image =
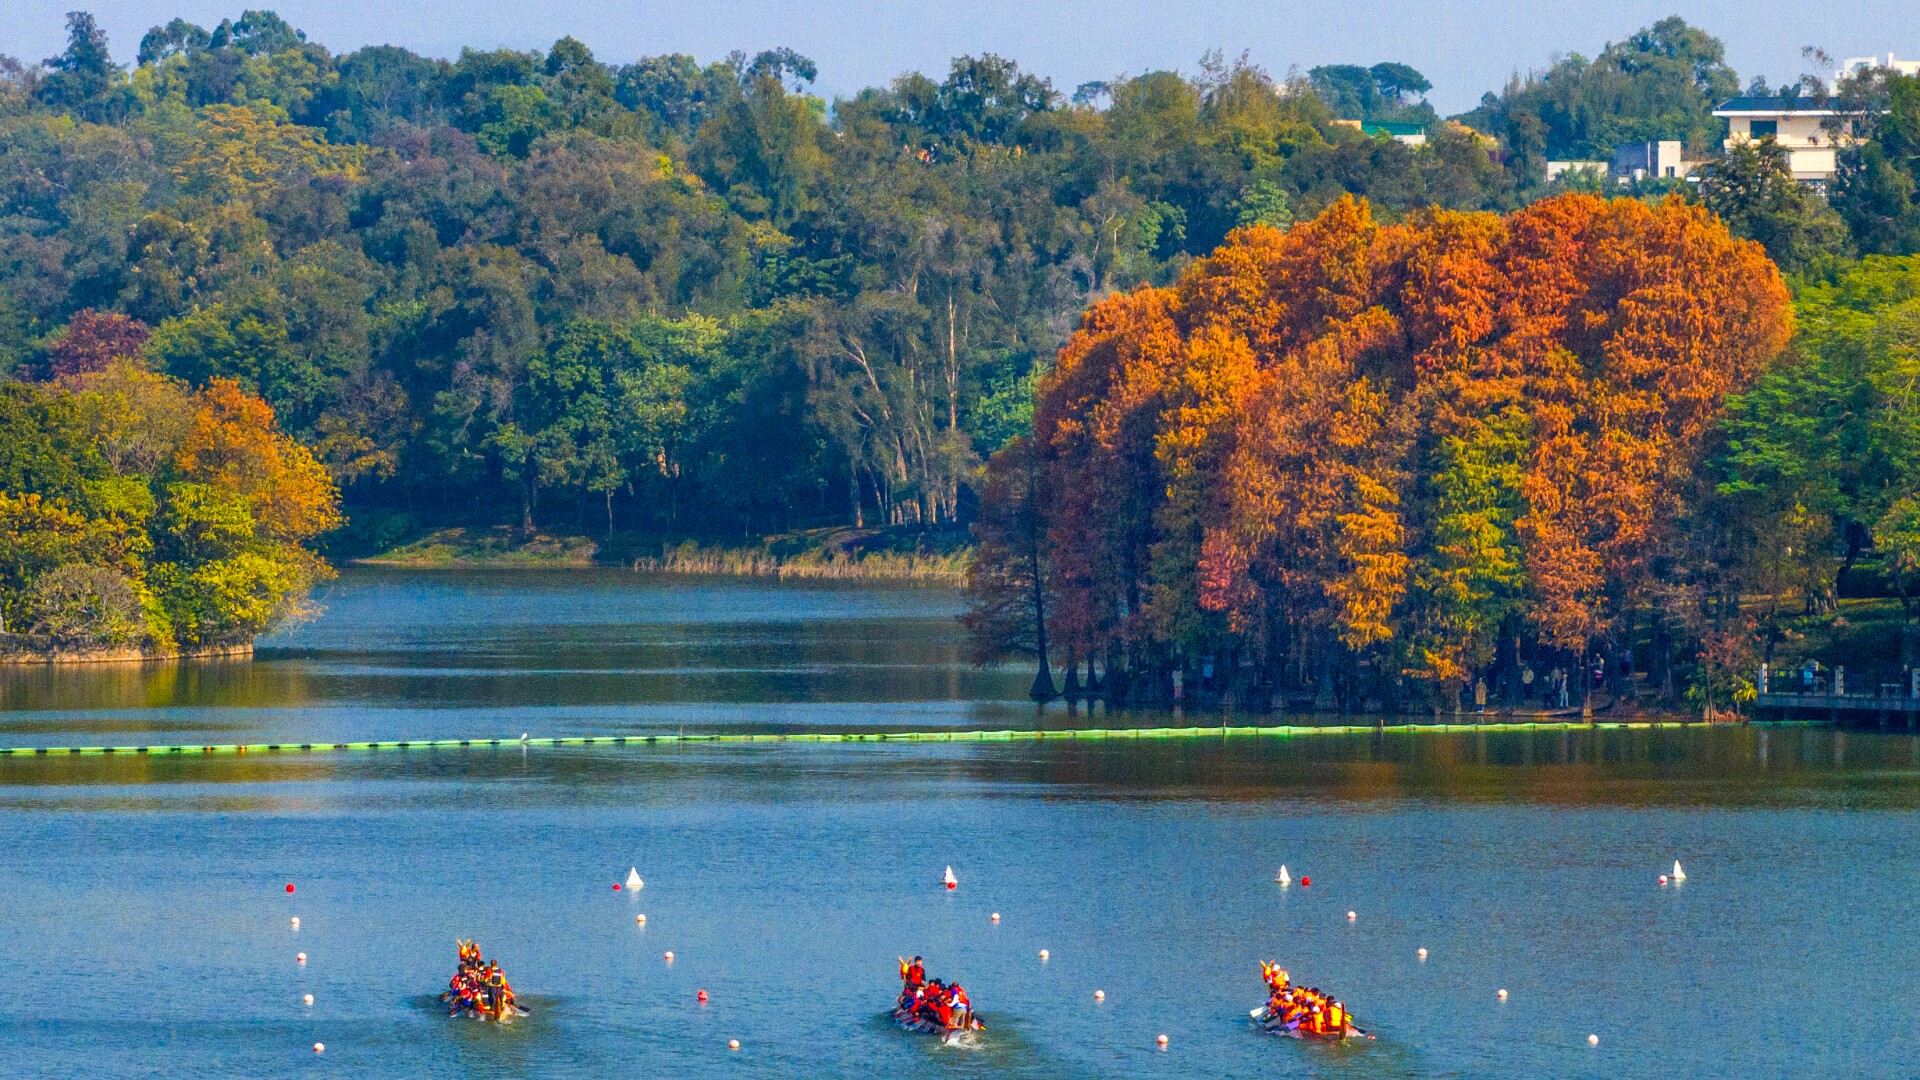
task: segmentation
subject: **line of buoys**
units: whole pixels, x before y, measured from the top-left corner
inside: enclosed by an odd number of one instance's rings
[[[688,733],[606,736],[491,738],[248,744],[0,747],[0,756],[201,755],[533,747],[614,747],[668,744],[724,744],[778,742],[836,742],[1009,741],[1214,738],[1229,737],[1376,736],[1380,734],[1464,734],[1682,729],[1696,725],[1679,721],[1583,723],[1567,722],[1468,724],[1221,726],[1164,728],[1036,729],[971,729],[874,732]],[[1750,721],[1750,726],[1825,727],[1822,721]]]

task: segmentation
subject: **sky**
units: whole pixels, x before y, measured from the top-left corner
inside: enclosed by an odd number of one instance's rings
[[[652,0],[277,0],[250,0],[271,8],[335,53],[370,44],[397,44],[428,55],[455,57],[462,46],[541,48],[570,33],[610,64],[665,52],[688,52],[704,62],[737,50],[790,46],[819,63],[816,91],[831,99],[912,70],[943,75],[952,56],[993,51],[1071,91],[1082,82],[1159,69],[1193,72],[1208,49],[1242,54],[1278,75],[1327,63],[1409,62],[1435,83],[1429,98],[1442,113],[1465,111],[1515,72],[1545,67],[1554,57],[1577,51],[1587,56],[1664,16],[1676,13],[1722,39],[1743,82],[1760,72],[1777,84],[1807,72],[1802,46],[1818,45],[1836,58],[1893,52],[1904,58],[1920,56],[1920,5],[1910,0],[1612,0],[1604,3],[1563,0],[1267,0],[1219,0],[1204,5],[1167,0],[706,0],[663,3]],[[209,27],[238,14],[249,0],[103,0],[92,5],[118,60],[130,61],[146,28],[179,16]],[[12,15],[0,21],[0,52],[32,61],[55,54],[64,44],[64,13],[86,0],[5,0]]]

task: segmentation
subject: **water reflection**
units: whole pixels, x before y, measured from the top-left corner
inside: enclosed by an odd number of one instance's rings
[[[673,790],[675,800],[764,801],[819,797],[827,789],[851,801],[919,797],[928,788],[961,784],[979,795],[1044,792],[1051,798],[1257,802],[1288,799],[1359,803],[1405,800],[1574,806],[1734,806],[1920,808],[1920,737],[1804,727],[1697,726],[1677,729],[1209,737],[1182,739],[857,745],[793,744],[529,748],[515,747],[357,752],[13,757],[0,759],[0,800],[36,801],[59,789],[65,799],[85,801],[84,789],[187,785],[204,787],[345,784],[377,786],[401,803],[418,796],[439,803],[510,783],[517,805],[582,805],[634,799],[636,791]],[[181,798],[181,792],[154,791],[155,805]]]

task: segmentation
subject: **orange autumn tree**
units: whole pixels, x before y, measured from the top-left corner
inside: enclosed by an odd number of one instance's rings
[[[1698,207],[1567,195],[1506,215],[1425,211],[1395,225],[1375,222],[1366,203],[1346,198],[1291,230],[1245,227],[1171,286],[1110,297],[1092,307],[1038,392],[1030,468],[1045,472],[1044,521],[1054,635],[1069,662],[1100,660],[1111,700],[1165,700],[1179,670],[1205,694],[1232,695],[1259,708],[1289,690],[1378,707],[1450,697],[1466,679],[1529,654],[1574,666],[1616,633],[1622,613],[1646,600],[1658,556],[1672,545],[1704,439],[1728,394],[1748,384],[1783,347],[1791,329],[1786,287],[1758,245],[1738,240]]]

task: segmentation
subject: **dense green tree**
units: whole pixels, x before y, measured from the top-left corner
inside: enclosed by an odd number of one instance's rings
[[[1846,254],[1850,246],[1846,224],[1818,195],[1794,179],[1788,166],[1786,151],[1771,139],[1739,143],[1704,169],[1699,193],[1702,202],[1727,223],[1733,234],[1759,241],[1782,269],[1792,274]]]

